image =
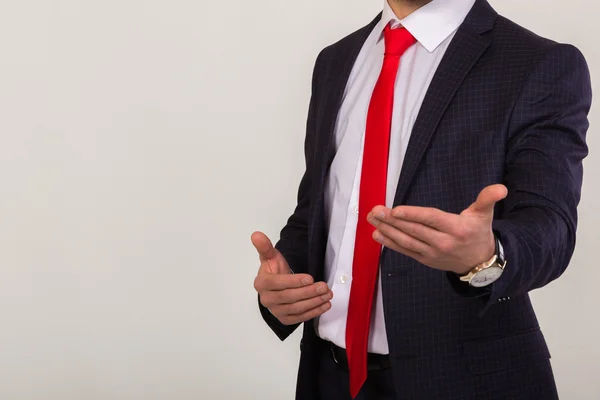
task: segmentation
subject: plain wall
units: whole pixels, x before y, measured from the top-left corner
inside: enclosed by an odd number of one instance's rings
[[[254,230],[263,230],[274,239],[295,205],[296,189],[303,170],[302,147],[312,68],[318,50],[369,22],[381,8],[381,0],[228,1],[188,0],[53,0],[0,1],[0,400],[292,399],[298,358],[299,331],[282,345],[259,318],[253,284],[259,262],[248,238]],[[535,306],[551,349],[559,389],[564,399],[600,399],[600,395],[598,265],[600,163],[595,122],[600,118],[597,109],[592,111],[586,174],[577,252],[568,271],[560,280],[534,294]],[[496,0],[492,3],[500,12],[544,36],[577,45],[587,57],[593,76],[600,75],[598,4],[588,0]]]

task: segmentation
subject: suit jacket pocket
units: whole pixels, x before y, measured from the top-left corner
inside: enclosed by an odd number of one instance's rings
[[[465,343],[463,348],[468,371],[475,375],[481,375],[513,368],[536,362],[550,359],[550,354],[543,335],[540,329],[536,328],[535,330],[511,336]]]

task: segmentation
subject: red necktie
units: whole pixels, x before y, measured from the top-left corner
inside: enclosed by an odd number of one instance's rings
[[[372,307],[379,267],[381,245],[371,238],[375,229],[367,220],[368,213],[377,205],[385,205],[386,193],[388,158],[395,83],[401,55],[416,42],[414,38],[405,28],[391,29],[388,25],[384,32],[385,52],[382,70],[374,89],[368,111],[367,117],[359,196],[359,215],[356,232],[352,278],[346,329],[346,345],[349,364],[351,397],[355,398],[366,380],[367,374],[367,346]]]

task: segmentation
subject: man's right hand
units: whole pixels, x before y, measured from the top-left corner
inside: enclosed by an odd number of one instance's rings
[[[253,244],[259,254],[260,268],[254,282],[254,286],[259,295],[261,304],[268,309],[283,325],[292,325],[304,322],[320,316],[331,308],[330,301],[333,297],[333,293],[324,282],[314,283],[312,276],[305,274],[293,274],[287,262],[281,253],[273,247],[272,243],[266,235],[260,232],[254,232],[251,238]]]

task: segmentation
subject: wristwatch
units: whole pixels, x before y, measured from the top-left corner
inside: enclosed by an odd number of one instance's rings
[[[468,282],[470,286],[478,288],[488,286],[500,278],[506,266],[507,262],[504,258],[504,254],[502,246],[498,239],[495,235],[495,242],[496,250],[494,256],[488,261],[478,265],[471,270],[468,274],[460,277],[461,282]]]

